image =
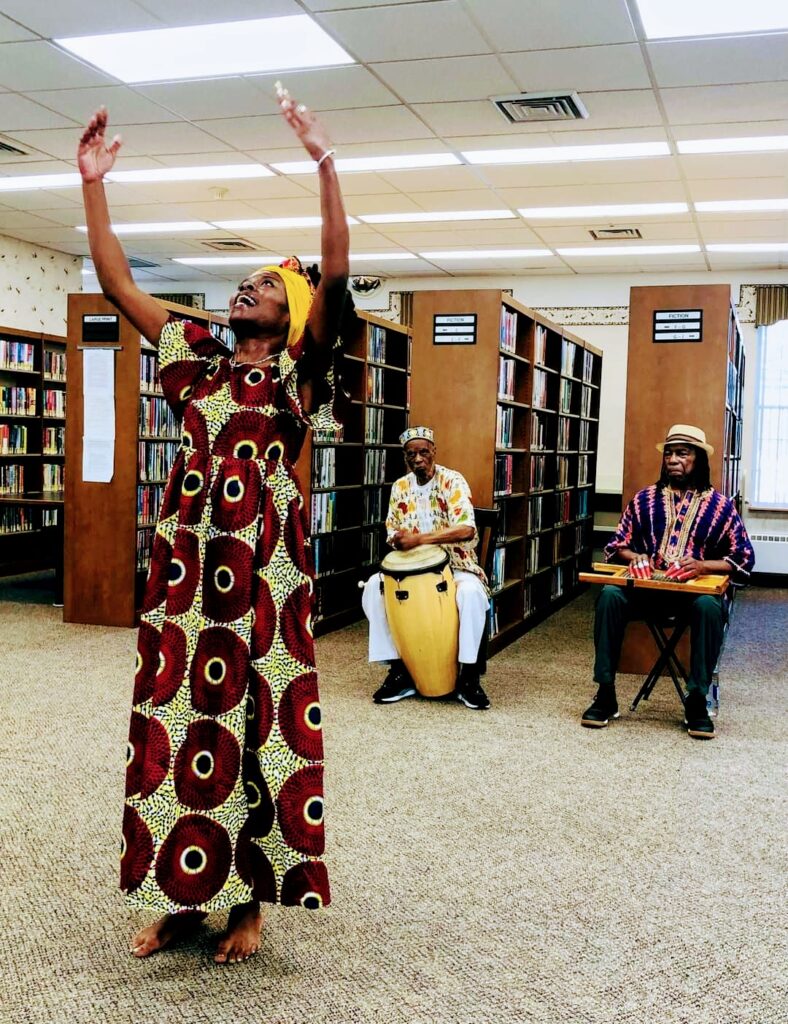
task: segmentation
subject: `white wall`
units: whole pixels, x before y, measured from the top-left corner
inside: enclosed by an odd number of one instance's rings
[[[82,291],[82,257],[76,257],[0,235],[0,327],[16,328],[29,331],[65,335],[67,328],[67,297],[69,293]]]

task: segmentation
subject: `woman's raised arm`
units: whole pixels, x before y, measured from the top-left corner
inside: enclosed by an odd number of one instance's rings
[[[141,290],[134,281],[124,253],[113,231],[103,183],[104,175],[111,170],[121,145],[120,136],[115,136],[110,145],[106,145],[105,134],[108,118],[106,109],[102,107],[94,114],[81,137],[77,153],[78,166],[82,177],[83,195],[90,252],[103,293],[151,343],[157,344],[163,327],[168,318],[167,313],[151,296]]]

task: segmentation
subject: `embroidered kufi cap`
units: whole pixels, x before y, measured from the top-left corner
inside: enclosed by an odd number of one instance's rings
[[[662,454],[666,445],[670,444],[687,443],[704,450],[710,455],[714,454],[714,448],[707,443],[704,430],[696,426],[685,424],[674,424],[669,428],[665,441],[656,445],[657,450]]]
[[[399,437],[400,442],[404,447],[410,440],[422,439],[426,440],[434,444],[434,433],[431,428],[424,426],[414,426],[406,429]]]

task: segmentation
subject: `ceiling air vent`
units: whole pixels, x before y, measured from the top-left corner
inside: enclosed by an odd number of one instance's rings
[[[642,235],[640,230],[636,228],[624,227],[611,227],[607,228],[590,229],[589,233],[593,239],[601,241],[632,239],[642,239]]]
[[[220,251],[254,251],[255,247],[244,241],[239,239],[219,239],[217,240],[201,240],[201,244],[209,248]]]
[[[128,265],[133,269],[145,269],[154,268],[160,265],[151,261],[136,257],[128,257]]]
[[[30,154],[17,146],[6,141],[0,136],[0,152],[4,153],[8,153],[13,155],[26,156]]]
[[[509,123],[527,123],[541,121],[563,121],[589,118],[588,112],[581,100],[576,92],[559,93],[551,92],[542,92],[492,98],[492,102]]]

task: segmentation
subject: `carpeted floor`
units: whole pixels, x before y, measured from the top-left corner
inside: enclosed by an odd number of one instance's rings
[[[381,670],[365,665],[365,630],[358,625],[318,641],[326,719],[328,855],[335,904],[323,913],[278,908],[270,913],[261,954],[247,964],[217,968],[211,954],[222,919],[212,917],[194,940],[143,962],[127,955],[127,936],[140,919],[127,913],[115,888],[125,744],[134,650],[132,631],[62,625],[56,608],[14,602],[0,604],[0,810],[0,1020],[5,1024],[210,1024],[413,1024],[777,1024],[788,1020],[785,968],[785,684],[787,676],[788,591],[751,591],[742,596],[725,655],[718,737],[712,742],[691,741],[679,726],[679,708],[669,680],[661,682],[650,702],[604,731],[583,730],[577,720],[590,695],[592,601],[587,594],[491,661],[487,684],[494,706],[486,713],[416,700],[379,708],[368,699]],[[632,698],[639,680],[621,676],[619,696]]]

